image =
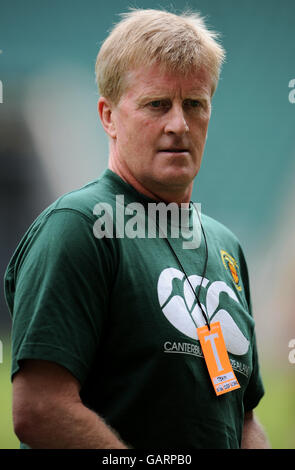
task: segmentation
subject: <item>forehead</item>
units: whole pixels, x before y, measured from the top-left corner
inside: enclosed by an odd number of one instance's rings
[[[123,93],[125,98],[143,94],[154,96],[159,95],[163,95],[167,93],[174,93],[178,92],[183,93],[192,93],[196,94],[201,93],[211,96],[213,88],[213,83],[211,75],[205,67],[200,67],[191,71],[185,75],[179,72],[174,72],[159,66],[160,65],[151,65],[147,66],[142,66],[128,72],[125,81],[125,89]]]

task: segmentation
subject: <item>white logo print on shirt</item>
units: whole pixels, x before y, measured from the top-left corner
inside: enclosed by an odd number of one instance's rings
[[[158,280],[157,290],[159,303],[165,316],[170,323],[181,332],[193,339],[198,340],[196,326],[200,327],[206,324],[200,308],[196,303],[196,299],[189,283],[185,277],[184,273],[174,268],[166,268],[161,273]],[[214,316],[214,321],[220,322],[224,338],[228,352],[237,355],[243,355],[247,353],[249,346],[249,341],[243,334],[227,311],[223,309],[217,310],[219,303],[219,296],[222,292],[227,294],[230,298],[239,304],[239,301],[234,291],[223,281],[215,281],[207,288],[206,301],[206,307],[201,303],[202,307],[210,321]],[[183,296],[172,294],[174,278],[183,281]],[[202,280],[201,276],[195,275],[190,275],[189,280],[194,289],[200,285]],[[202,287],[206,288],[209,283],[209,279],[203,278]]]

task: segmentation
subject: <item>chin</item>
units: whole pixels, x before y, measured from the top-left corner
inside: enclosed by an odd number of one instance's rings
[[[161,174],[160,173],[155,177],[159,180],[160,178],[162,182],[171,183],[169,184],[190,185],[197,173],[196,171],[189,170],[186,168],[181,169],[179,168],[173,168],[166,171]]]

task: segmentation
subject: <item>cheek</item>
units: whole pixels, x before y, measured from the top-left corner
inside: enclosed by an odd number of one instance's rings
[[[127,117],[123,115],[120,120],[117,124],[117,143],[119,147],[128,147],[128,148],[132,147],[132,146],[134,142],[134,135],[136,135],[136,131],[135,130],[134,125]]]
[[[159,126],[152,123],[148,120],[142,120],[141,122],[137,122],[136,127],[136,134],[133,129],[133,135],[136,135],[136,138],[139,145],[144,147],[140,150],[147,152],[150,150],[152,151],[156,146],[156,143],[159,136]]]
[[[193,135],[197,137],[197,135],[199,139],[205,138],[207,133],[208,128],[209,120],[204,118],[205,119],[200,119],[194,129]]]

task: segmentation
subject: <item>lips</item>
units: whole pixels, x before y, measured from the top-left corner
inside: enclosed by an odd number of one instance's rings
[[[168,148],[164,149],[160,149],[159,152],[170,153],[187,153],[188,151],[188,149],[186,148]]]

